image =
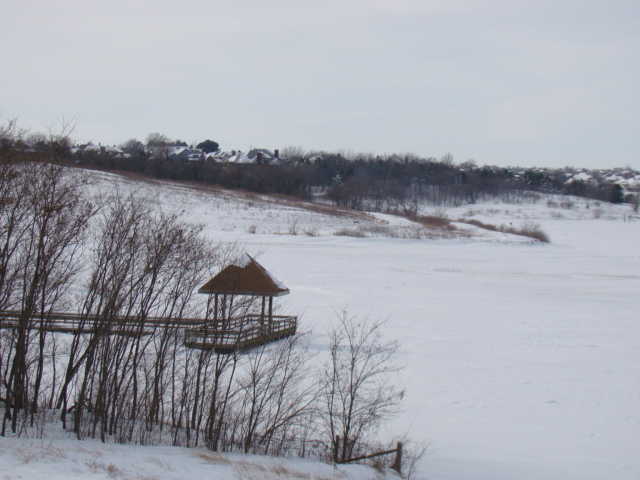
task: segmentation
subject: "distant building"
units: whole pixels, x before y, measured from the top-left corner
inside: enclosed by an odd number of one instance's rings
[[[167,158],[170,160],[180,162],[196,162],[203,161],[205,157],[203,151],[200,149],[193,148],[181,146],[174,146],[168,147]]]
[[[76,156],[87,155],[96,156],[100,155],[104,156],[108,156],[112,158],[127,158],[131,156],[130,154],[126,153],[121,149],[119,147],[100,144],[96,145],[89,141],[87,144],[79,145],[71,149],[72,155]]]

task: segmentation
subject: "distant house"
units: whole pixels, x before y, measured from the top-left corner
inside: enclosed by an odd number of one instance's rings
[[[254,163],[252,159],[248,157],[248,155],[247,154],[240,151],[228,158],[228,163],[241,164],[249,164]]]
[[[225,152],[221,150],[216,151],[205,154],[205,159],[210,162],[217,163],[226,163],[229,159],[234,153]]]
[[[96,145],[89,141],[87,144],[79,145],[71,149],[71,153],[76,156],[108,156],[112,158],[127,158],[131,156],[130,154],[126,153],[121,149],[119,147],[100,144]]]
[[[281,163],[278,150],[272,151],[265,149],[252,149],[248,152],[236,151],[227,152],[219,150],[205,154],[204,157],[206,161],[213,163],[246,164],[271,164],[273,165]]]
[[[593,176],[588,173],[584,172],[580,172],[572,176],[567,180],[566,179],[565,184],[569,185],[578,182],[582,182],[588,184],[597,185],[597,180]]]
[[[627,190],[627,191],[636,193],[636,194],[640,192],[640,176],[636,177],[634,177],[624,180],[626,181],[621,182],[621,186]]]
[[[273,152],[267,149],[261,148],[256,148],[250,150],[246,155],[251,159],[252,163],[263,164],[276,164],[280,163],[279,154],[278,149]]]
[[[203,151],[199,149],[181,146],[173,146],[168,149],[167,158],[170,160],[178,162],[198,162],[204,160],[204,156]]]

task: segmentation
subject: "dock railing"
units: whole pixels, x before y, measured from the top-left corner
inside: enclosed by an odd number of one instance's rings
[[[274,341],[295,334],[297,327],[297,316],[281,316],[263,317],[259,315],[244,315],[227,321],[207,322],[201,325],[185,329],[185,335],[184,344],[189,347],[206,349],[211,348],[222,351],[242,350],[254,346]]]
[[[296,334],[297,316],[266,316],[251,314],[218,321],[192,318],[166,318],[162,317],[108,316],[50,312],[44,315],[34,315],[28,319],[28,328],[53,332],[77,334],[99,333],[121,335],[149,335],[159,328],[176,328],[184,330],[184,345],[191,348],[214,349],[223,352],[241,350]],[[19,328],[22,314],[18,311],[0,311],[0,328]]]

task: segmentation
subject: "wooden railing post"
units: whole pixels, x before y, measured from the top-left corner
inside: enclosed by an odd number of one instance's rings
[[[399,475],[402,475],[401,471],[402,461],[402,454],[403,446],[402,442],[398,442],[397,444],[396,457],[395,461],[391,468],[395,470],[396,470]]]

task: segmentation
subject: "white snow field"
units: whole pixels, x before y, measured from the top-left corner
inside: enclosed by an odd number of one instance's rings
[[[475,218],[486,223],[519,225],[525,221],[536,221],[552,240],[546,245],[521,237],[468,227],[470,233],[459,238],[427,239],[415,224],[389,215],[334,217],[268,201],[258,196],[248,199],[229,193],[212,194],[171,185],[126,181],[113,175],[95,174],[102,189],[116,182],[124,189],[145,191],[163,205],[181,209],[188,218],[205,226],[203,233],[212,239],[238,241],[292,291],[281,306],[284,312],[301,315],[302,330],[311,330],[311,348],[323,351],[327,344],[326,328],[342,314],[388,318],[384,333],[401,344],[400,360],[406,367],[398,379],[406,388],[402,414],[381,431],[381,440],[405,433],[414,440],[429,439],[430,453],[421,463],[417,477],[438,480],[499,480],[640,479],[640,220],[627,205],[615,206],[577,199],[562,209],[559,198],[521,205],[497,204],[467,205],[436,212],[452,219]],[[273,469],[240,473],[233,462],[272,462],[243,456],[220,457],[220,465],[202,459],[211,452],[159,447],[120,446],[53,440],[0,439],[0,467],[5,478],[107,478],[110,472],[99,466],[92,470],[84,456],[74,468],[70,459],[82,449],[93,452],[99,465],[115,465],[121,478],[278,478]],[[290,474],[289,478],[358,478],[368,475],[359,470],[352,475],[320,463],[276,461],[294,470],[302,464],[307,477]],[[337,230],[382,224],[399,239],[383,235],[361,238],[333,235]],[[147,473],[130,466],[146,460],[147,464],[170,465]],[[45,450],[58,450],[68,458],[52,459]],[[425,215],[436,209],[425,207]]]

